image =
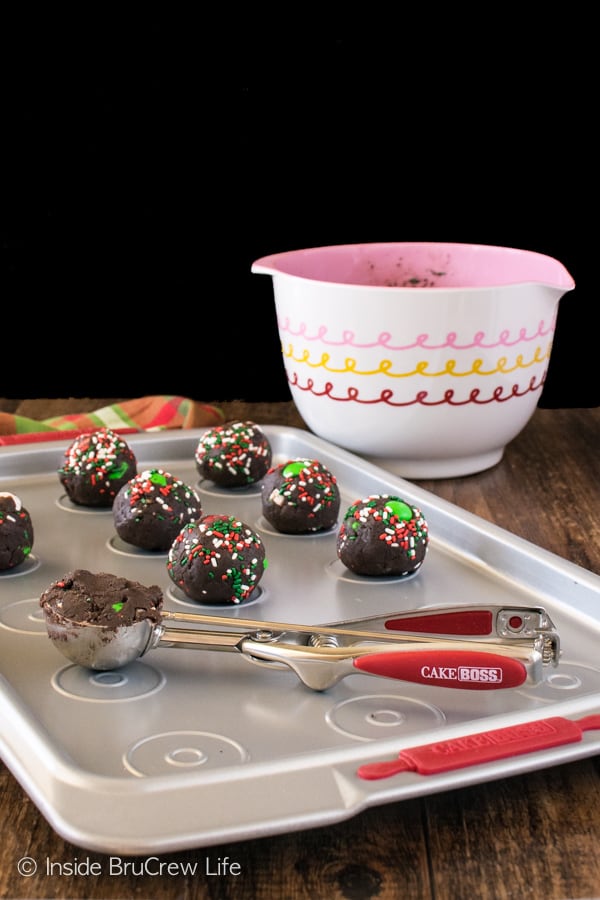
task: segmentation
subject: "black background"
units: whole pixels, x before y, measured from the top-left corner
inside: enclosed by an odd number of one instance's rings
[[[250,274],[251,261],[265,254],[307,246],[370,241],[420,240],[489,243],[535,250],[558,258],[576,279],[576,289],[562,299],[552,358],[540,406],[600,406],[593,311],[598,289],[587,213],[595,191],[594,118],[582,102],[588,76],[583,67],[584,50],[564,54],[573,37],[565,20],[553,21],[551,33],[470,21],[470,33],[430,12],[419,22],[383,18],[346,23],[302,20],[265,33],[257,8],[242,21],[231,9],[218,24],[195,14],[147,14],[143,21],[124,21],[121,14],[57,19],[55,9],[44,21],[5,23],[1,33],[3,57],[1,253],[1,330],[3,354],[0,395],[10,397],[119,396],[172,392],[206,400],[290,400],[277,336],[271,278]]]

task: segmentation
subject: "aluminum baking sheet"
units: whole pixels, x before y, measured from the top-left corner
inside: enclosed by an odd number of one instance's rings
[[[600,748],[600,732],[586,732],[581,742],[433,776],[406,773],[377,782],[362,781],[355,772],[362,763],[395,757],[404,748],[556,715],[575,717],[600,710],[600,578],[494,526],[306,432],[292,428],[265,426],[277,462],[298,456],[319,459],[338,476],[343,507],[373,492],[394,493],[421,507],[429,523],[430,545],[423,568],[413,578],[373,580],[353,576],[336,560],[335,532],[310,536],[279,536],[261,516],[259,487],[228,491],[198,480],[193,456],[201,431],[167,432],[127,436],[142,469],[159,466],[198,488],[205,513],[233,513],[261,534],[270,563],[253,600],[237,608],[203,607],[179,594],[166,572],[166,554],[150,554],[126,547],[115,535],[111,513],[72,507],[56,476],[67,442],[0,448],[0,490],[17,493],[32,516],[35,533],[33,554],[18,570],[0,575],[0,752],[6,764],[58,834],[77,845],[100,852],[135,855],[213,845],[337,822],[375,805],[459,787],[595,754]],[[540,685],[500,691],[472,692],[423,686],[362,674],[351,675],[324,693],[311,691],[289,670],[267,670],[238,655],[161,646],[119,672],[93,673],[68,663],[47,638],[37,598],[50,583],[77,566],[112,573],[163,587],[167,609],[312,625],[410,609],[473,603],[545,606],[558,630],[563,648],[560,663]]]

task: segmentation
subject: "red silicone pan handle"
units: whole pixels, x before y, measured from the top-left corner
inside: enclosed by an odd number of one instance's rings
[[[358,768],[357,775],[366,780],[376,780],[406,771],[416,772],[422,775],[431,775],[542,750],[580,741],[585,730],[600,729],[600,716],[594,715],[583,718],[579,722],[560,717],[553,717],[411,748],[401,751],[397,759],[366,764]]]
[[[353,660],[354,667],[366,673],[432,686],[473,690],[487,690],[519,687],[527,680],[527,669],[521,661],[497,654],[467,650],[448,650],[385,651],[361,656]]]

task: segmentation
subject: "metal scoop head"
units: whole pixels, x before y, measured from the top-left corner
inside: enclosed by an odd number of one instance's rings
[[[143,655],[154,642],[155,630],[161,628],[148,619],[115,628],[87,623],[78,623],[49,610],[43,606],[48,636],[59,651],[72,662],[90,669],[104,671],[122,667]]]

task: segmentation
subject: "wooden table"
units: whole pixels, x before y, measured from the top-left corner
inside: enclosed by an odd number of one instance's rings
[[[349,900],[401,898],[405,900],[493,900],[535,898],[550,900],[600,897],[600,761],[594,757],[509,778],[370,809],[341,824],[232,844],[162,855],[146,869],[142,858],[128,858],[138,868],[110,873],[109,857],[80,849],[58,837],[4,766],[0,770],[0,898],[199,898]],[[520,436],[509,446],[501,463],[489,471],[465,478],[418,482],[422,487],[562,557],[600,575],[600,409],[538,410]],[[259,404],[221,403],[228,417],[244,416],[258,422],[304,426],[291,403]],[[100,407],[105,400],[0,401],[0,408],[37,417]],[[45,866],[46,861],[87,866],[101,874],[38,874],[28,878],[18,873],[18,861],[27,855]],[[184,865],[195,862],[212,867],[218,874],[186,876]],[[160,876],[152,874],[158,862],[173,865]]]

